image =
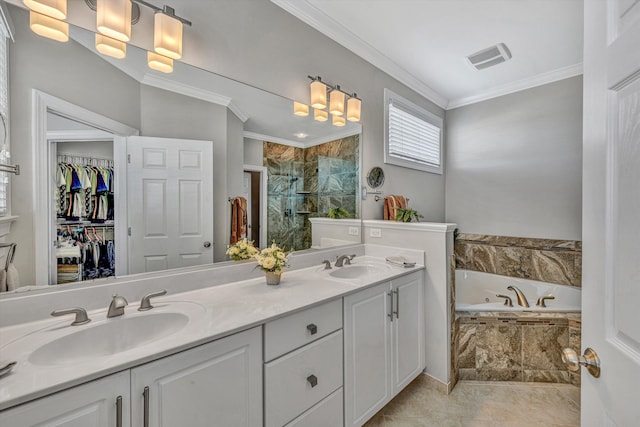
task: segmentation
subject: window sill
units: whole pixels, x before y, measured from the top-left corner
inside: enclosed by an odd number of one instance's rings
[[[5,217],[0,217],[0,239],[4,238],[6,236],[10,233],[12,223],[18,219],[20,217],[16,216],[3,216]]]

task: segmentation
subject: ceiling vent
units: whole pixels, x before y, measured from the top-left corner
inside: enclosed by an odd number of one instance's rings
[[[504,43],[500,43],[467,56],[467,60],[478,70],[482,70],[506,61],[512,58],[511,52]]]

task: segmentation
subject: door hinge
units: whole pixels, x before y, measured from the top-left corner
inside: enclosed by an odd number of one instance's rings
[[[128,236],[131,236],[132,234],[132,232],[131,227],[128,227]]]
[[[131,154],[127,154],[127,163],[131,163]]]

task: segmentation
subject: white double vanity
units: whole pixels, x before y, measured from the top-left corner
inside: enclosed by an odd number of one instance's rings
[[[279,286],[268,286],[253,263],[190,269],[181,272],[133,276],[125,280],[45,294],[26,293],[9,301],[1,301],[0,358],[18,362],[11,373],[0,378],[0,425],[5,426],[210,426],[361,426],[425,369],[424,294],[424,252],[373,245],[357,245],[292,255],[292,265]],[[49,318],[49,311],[77,306],[86,308],[91,322],[72,327],[73,315]],[[107,308],[115,292],[129,300],[122,316],[106,318]],[[322,260],[355,254],[352,264],[326,270]],[[152,310],[137,311],[143,295],[165,288],[169,294],[151,299]],[[385,262],[385,256],[401,255],[417,264],[407,269]]]

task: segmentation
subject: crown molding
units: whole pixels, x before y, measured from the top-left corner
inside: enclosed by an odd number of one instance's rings
[[[202,100],[229,108],[243,123],[249,119],[248,115],[241,110],[235,103],[234,105],[232,98],[220,95],[214,92],[208,91],[201,88],[189,85],[152,74],[146,73],[140,81],[143,84],[177,93],[194,98]]]
[[[329,142],[355,135],[361,133],[351,130],[346,130],[342,132],[332,134],[328,136],[304,142],[292,140],[248,131],[243,132],[244,137],[253,139],[277,143],[304,149],[323,144]]]
[[[350,31],[345,27],[305,0],[270,0],[275,4],[346,48],[365,60],[442,108],[446,108],[449,100],[408,72],[368,43]]]
[[[583,64],[579,63],[544,73],[525,79],[499,86],[490,89],[471,96],[451,100],[446,108],[448,110],[472,104],[513,93],[561,80],[583,74]]]

